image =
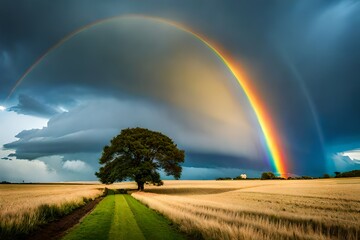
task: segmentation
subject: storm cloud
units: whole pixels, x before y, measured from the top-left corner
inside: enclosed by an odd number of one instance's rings
[[[240,128],[236,129],[229,126],[202,124],[206,119],[199,118],[197,123],[193,122],[196,127],[189,128],[186,123],[186,119],[178,117],[177,113],[170,110],[165,107],[154,106],[148,103],[136,102],[122,102],[112,99],[104,99],[100,101],[91,101],[85,105],[76,108],[68,112],[57,115],[50,119],[47,126],[41,129],[35,129],[22,131],[16,136],[19,140],[4,145],[4,149],[14,149],[16,152],[10,155],[20,159],[27,159],[31,160],[46,156],[63,155],[61,156],[82,153],[96,153],[100,154],[103,147],[109,143],[110,139],[118,134],[120,130],[129,127],[143,127],[163,132],[174,139],[180,146],[188,151],[215,152],[237,156],[242,156],[245,161],[256,161],[261,165],[258,160],[258,148],[262,146],[257,146],[256,137],[251,135],[247,136],[246,140],[242,140],[245,132]],[[219,161],[219,166],[228,166],[230,161]],[[196,164],[205,168],[208,163],[204,162],[199,162]],[[193,166],[190,160],[189,166]],[[236,161],[232,165],[237,166]],[[253,138],[255,141],[248,141]],[[215,162],[215,160],[208,160]]]
[[[209,48],[189,34],[169,26],[142,19],[115,20],[87,29],[52,51],[31,71],[9,99],[4,102],[8,116],[1,119],[1,136],[14,132],[16,120],[13,113],[24,114],[49,119],[47,127],[32,130],[29,122],[20,130],[16,140],[7,136],[0,140],[12,158],[37,160],[60,156],[56,169],[61,174],[71,170],[62,168],[66,160],[68,166],[85,163],[95,170],[97,158],[103,146],[124,127],[141,126],[162,131],[175,139],[189,154],[184,166],[191,172],[195,166],[203,175],[214,176],[227,169],[251,169],[255,171],[270,170],[262,134],[252,108],[231,73]],[[133,1],[109,1],[90,4],[83,0],[69,1],[37,1],[31,4],[25,1],[20,4],[5,0],[0,3],[0,99],[6,99],[20,77],[40,56],[71,32],[100,19],[134,13],[160,17],[184,24],[217,43],[228,52],[241,64],[259,93],[263,103],[276,125],[276,132],[282,139],[292,174],[321,175],[326,172],[360,167],[358,163],[342,153],[360,148],[360,94],[360,74],[358,67],[360,60],[360,32],[355,30],[360,28],[360,4],[356,1],[306,1],[292,2],[279,0],[255,2],[247,1],[155,1],[139,4]],[[196,175],[184,174],[191,178]]]
[[[42,103],[31,97],[26,95],[19,95],[18,105],[8,108],[8,111],[13,111],[20,114],[36,116],[41,117],[48,118],[58,113],[59,113],[59,111],[52,107],[46,104]]]

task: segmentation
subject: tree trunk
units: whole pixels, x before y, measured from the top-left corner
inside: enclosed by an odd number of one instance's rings
[[[142,182],[137,182],[138,187],[138,191],[143,191],[144,189],[144,183]]]

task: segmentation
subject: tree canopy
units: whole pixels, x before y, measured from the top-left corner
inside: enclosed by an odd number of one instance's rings
[[[261,179],[264,180],[271,179],[275,179],[277,178],[274,173],[270,172],[263,172],[261,176]]]
[[[176,144],[168,137],[161,133],[142,128],[130,128],[122,130],[120,134],[112,139],[109,145],[104,147],[99,163],[102,165],[96,175],[102,183],[110,184],[116,181],[133,180],[138,184],[138,190],[143,190],[145,182],[162,185],[158,170],[162,169],[166,175],[179,179],[181,175],[182,168],[180,164],[184,162],[185,154],[183,150],[178,149]]]

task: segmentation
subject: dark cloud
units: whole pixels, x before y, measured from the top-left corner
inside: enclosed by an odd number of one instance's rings
[[[41,117],[48,118],[60,112],[54,108],[35,99],[29,96],[20,94],[22,95],[19,95],[18,104],[15,106],[8,108],[8,111],[12,111],[21,114],[36,116]]]
[[[140,98],[148,100],[178,105],[183,105],[191,99],[193,105],[199,105],[198,101],[203,102],[210,99],[204,92],[219,98],[216,93],[223,91],[225,85],[230,88],[236,80],[230,75],[228,70],[209,48],[189,34],[167,25],[142,19],[118,19],[105,24],[99,25],[80,33],[53,51],[29,73],[17,90],[32,95],[39,95],[48,102],[55,104],[63,104],[67,105],[77,99],[87,99],[99,96],[113,96],[121,99],[128,98]],[[248,104],[243,95],[239,100],[245,108]]]
[[[358,66],[360,61],[360,32],[354,30],[360,28],[360,4],[355,1],[303,1],[294,3],[287,1],[242,1],[154,1],[140,5],[133,1],[108,1],[89,4],[84,0],[72,1],[38,1],[31,3],[16,4],[12,1],[1,1],[0,6],[0,67],[1,82],[0,98],[4,99],[24,71],[43,53],[70,32],[95,20],[128,13],[137,13],[162,17],[183,23],[218,43],[239,60],[249,74],[271,116],[277,124],[277,132],[283,139],[292,169],[299,174],[322,174],[326,169],[326,164],[338,152],[359,148],[360,130],[360,96],[357,91],[360,87]],[[249,140],[251,146],[259,146],[258,140],[251,136],[260,135],[247,102],[231,75],[209,50],[190,36],[175,30],[147,22],[110,23],[90,29],[68,42],[48,56],[25,80],[9,102],[16,102],[16,95],[24,94],[39,103],[19,108],[21,113],[39,116],[29,110],[37,109],[45,116],[51,116],[45,105],[72,109],[92,99],[111,97],[121,100],[140,100],[157,104],[162,103],[174,115],[189,129],[207,133],[215,126],[237,126],[228,119],[248,123],[239,129],[253,129],[253,133],[245,132],[238,144],[242,150]],[[40,144],[40,135],[49,132],[47,136],[59,139],[64,136],[87,131],[92,128],[77,129],[66,124],[60,129],[70,129],[60,134],[54,130],[56,124],[76,117],[70,113],[66,117],[52,117],[48,128],[36,133],[27,132],[30,138]],[[217,103],[224,97],[217,95],[216,85],[204,92],[209,75],[227,84],[236,100]],[[18,154],[37,154],[24,147],[26,137],[19,135],[19,141],[12,146],[18,149]],[[235,109],[232,105],[235,101],[241,108],[237,117],[223,117]],[[192,156],[189,161],[202,165],[206,156]],[[216,168],[216,160],[221,154],[209,161]],[[202,70],[193,75],[191,67]],[[208,127],[199,128],[204,119]],[[263,159],[261,149],[256,157]],[[221,146],[227,144],[219,144],[218,151],[224,152]],[[241,161],[235,158],[231,160],[242,165]],[[104,125],[115,126],[105,120]],[[65,149],[48,154],[57,152],[68,153]],[[195,152],[204,152],[197,149],[191,149]],[[19,100],[19,106],[26,105]],[[221,112],[230,104],[230,108]],[[85,150],[87,146],[79,146]],[[237,154],[224,154],[230,156]]]
[[[300,74],[317,112],[326,142],[331,145],[341,139],[348,138],[360,138],[360,127],[357,123],[360,119],[360,95],[355,91],[360,88],[360,74],[356,67],[360,61],[360,52],[353,50],[360,48],[360,32],[353,30],[360,27],[360,5],[357,1],[344,1],[330,1],[325,4],[315,3],[308,0],[298,4],[283,17],[289,20],[278,22],[273,38],[278,46],[290,56],[290,60]]]
[[[55,155],[60,155],[72,153],[83,152],[100,152],[102,147],[114,134],[114,130],[88,130],[73,133],[56,138],[48,137],[47,138],[43,137],[36,138],[36,135],[31,138],[18,140],[18,141],[3,145],[7,149],[16,149],[16,153],[9,156],[15,156],[19,159],[28,159],[32,160],[41,157]]]
[[[2,37],[0,43],[7,58],[11,60],[11,67],[4,67],[3,81],[7,83],[0,90],[0,96],[6,96],[15,82],[26,69],[42,54],[59,40],[74,30],[94,21],[108,17],[134,13],[156,16],[181,22],[196,29],[215,40],[221,40],[225,46],[241,48],[239,55],[245,55],[254,56],[254,52],[251,47],[253,44],[259,47],[264,45],[261,41],[266,34],[263,30],[273,21],[269,21],[278,14],[275,4],[263,2],[263,8],[258,8],[256,3],[250,3],[246,1],[236,1],[225,4],[217,1],[196,2],[192,1],[173,2],[155,1],[140,4],[132,1],[120,1],[94,2],[90,4],[83,0],[71,1],[55,1],[50,4],[44,1],[38,1],[30,4],[24,1],[21,5],[7,0],[1,2],[0,15],[0,33]],[[254,16],[262,16],[255,19]]]
[[[183,167],[183,171],[182,174],[181,179],[198,180],[213,180],[220,177],[229,177],[234,178],[240,175],[241,174],[247,174],[247,177],[257,178],[261,176],[261,172],[260,171],[238,168],[207,168],[187,167]],[[162,177],[165,179],[171,179],[171,178],[164,176]]]
[[[196,128],[189,128],[184,122],[184,118],[180,118],[176,113],[174,114],[168,109],[146,103],[138,102],[122,102],[113,99],[93,101],[65,113],[59,114],[50,119],[47,126],[42,129],[37,129],[22,131],[16,136],[19,140],[4,145],[4,149],[12,149],[16,152],[10,155],[20,159],[28,159],[33,160],[41,157],[58,155],[62,156],[69,155],[68,159],[74,159],[76,154],[81,153],[96,153],[100,154],[103,147],[108,143],[111,138],[119,133],[123,128],[140,126],[163,132],[174,139],[177,143],[185,149],[190,151],[194,149],[205,151],[214,151],[219,153],[223,153],[227,152],[232,154],[244,156],[244,158],[255,158],[259,154],[257,151],[256,142],[249,142],[252,136],[248,136],[247,140],[241,140],[241,136],[244,136],[245,129],[237,128],[231,128],[227,125],[220,128],[221,124],[215,122],[214,125],[202,124],[207,120],[201,118],[192,124]]]
[[[186,155],[186,161],[184,164],[185,167],[206,168],[235,168],[250,169],[260,171],[264,171],[270,167],[265,161],[257,159],[250,159],[245,157],[233,155],[207,152],[188,152]]]

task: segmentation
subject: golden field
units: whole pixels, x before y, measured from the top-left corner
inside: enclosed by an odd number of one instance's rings
[[[189,233],[193,236],[206,239],[360,239],[360,178],[344,178],[342,179],[295,180],[244,180],[222,181],[164,181],[164,185],[159,187],[146,185],[145,192],[133,192],[132,196],[164,215],[179,225],[182,231]],[[87,199],[94,198],[102,194],[105,187],[115,189],[136,189],[136,184],[131,182],[119,183],[111,185],[104,185],[91,182],[84,184],[77,183],[67,184],[22,184],[0,185],[0,239],[10,233],[26,233],[32,230],[37,226],[48,221],[53,217],[59,217],[86,203]]]
[[[104,185],[96,184],[91,185],[79,184],[77,185],[73,184],[0,184],[0,239],[13,234],[22,234],[27,233],[32,230],[37,226],[60,216],[64,215],[85,204],[89,199],[93,199],[103,194]]]
[[[295,180],[260,180],[216,181],[165,181],[165,185],[160,187],[148,186],[144,189],[148,192],[134,192],[132,196],[166,216],[179,225],[182,230],[205,239],[355,239],[360,239],[360,178],[344,178],[342,179]]]

